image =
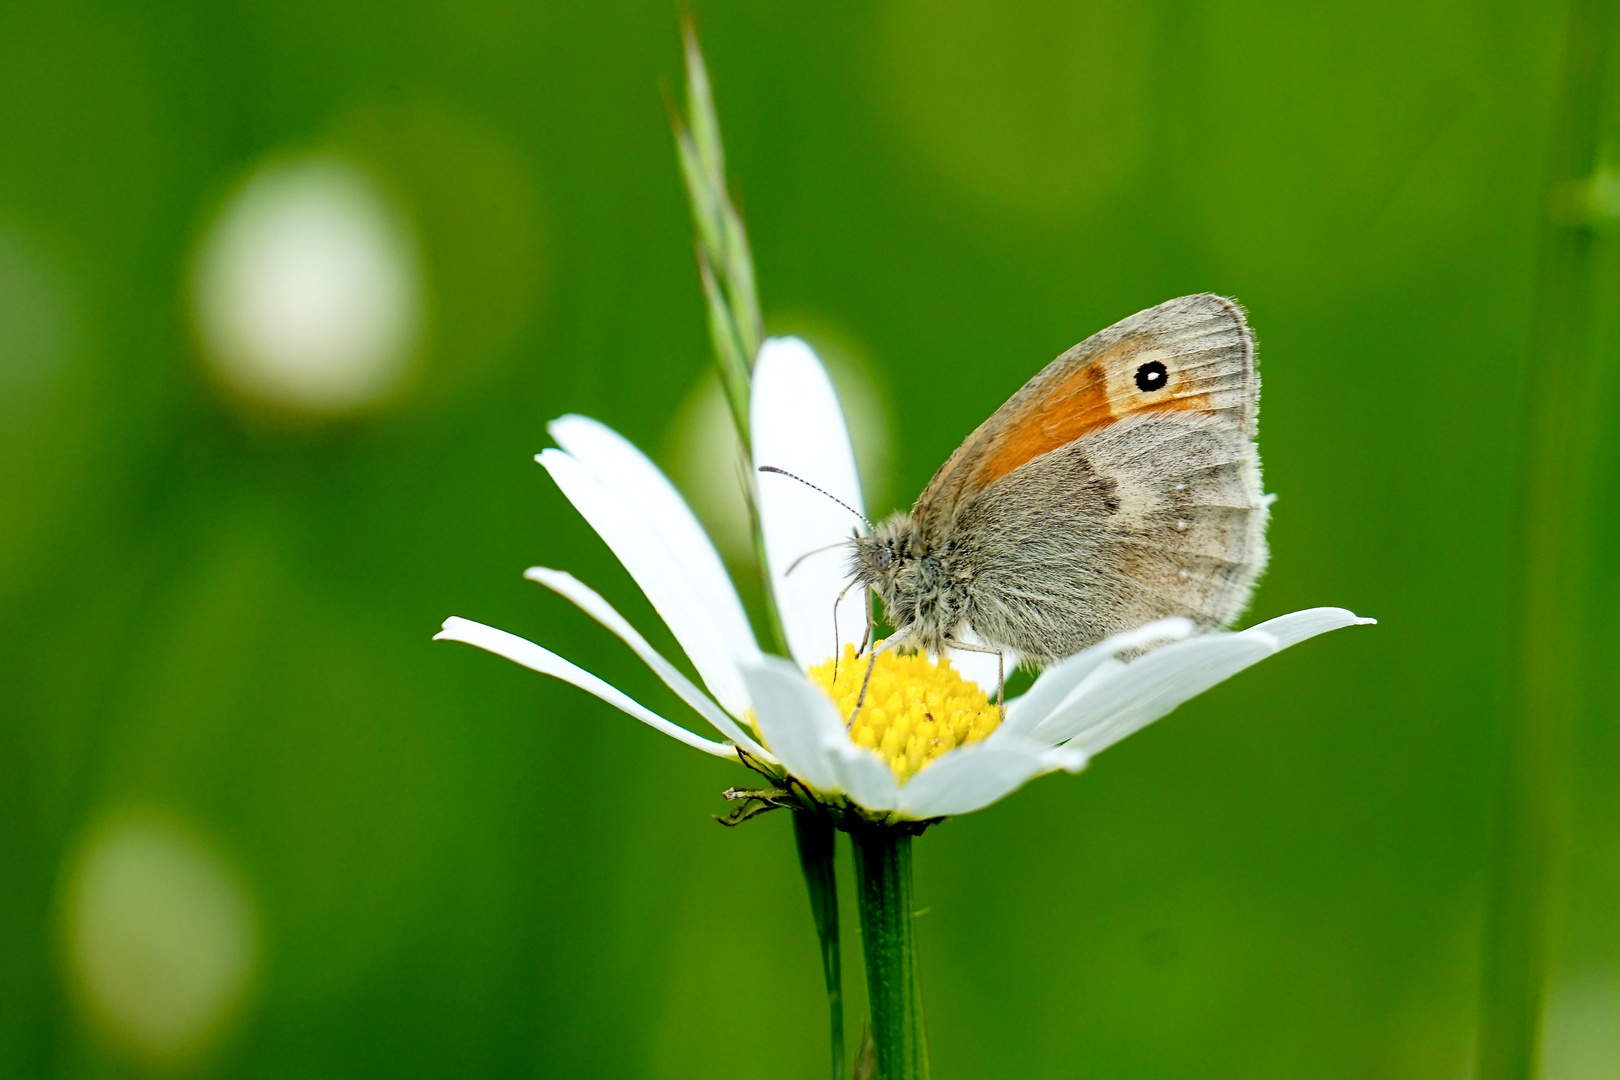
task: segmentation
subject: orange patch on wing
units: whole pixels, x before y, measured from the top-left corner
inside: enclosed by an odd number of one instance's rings
[[[1115,377],[1116,388],[1110,390],[1110,369],[1132,367],[1142,341],[1133,339],[1115,346],[1050,389],[996,436],[995,445],[974,471],[970,489],[981,489],[1035,458],[1062,447],[1125,416],[1143,413],[1209,410],[1213,401],[1208,393],[1177,395],[1172,387],[1169,395],[1154,401],[1142,401],[1127,386],[1130,372],[1121,370]]]
[[[1116,417],[1109,400],[1107,381],[1106,357],[1100,357],[1063,380],[1043,398],[1032,405],[997,441],[996,447],[975,470],[972,487],[986,486],[1036,457],[1066,445],[1085,434],[1111,422]]]

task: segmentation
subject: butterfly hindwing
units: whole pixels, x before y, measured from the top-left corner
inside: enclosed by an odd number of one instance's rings
[[[978,634],[1032,658],[1049,660],[1068,655],[1108,636],[1170,615],[1185,616],[1204,628],[1226,625],[1242,612],[1266,558],[1264,533],[1267,511],[1258,491],[1258,469],[1252,445],[1218,419],[1206,415],[1160,416],[1129,417],[1026,464],[963,504],[949,540],[952,567],[968,581],[966,620]]]

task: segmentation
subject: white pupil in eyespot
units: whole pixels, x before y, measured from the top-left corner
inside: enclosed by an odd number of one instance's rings
[[[1135,382],[1139,390],[1145,393],[1160,390],[1166,385],[1168,372],[1166,366],[1160,361],[1151,361],[1140,366],[1135,373]]]

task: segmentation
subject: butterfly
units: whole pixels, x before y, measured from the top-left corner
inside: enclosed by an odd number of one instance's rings
[[[1120,632],[1171,616],[1187,617],[1200,629],[1224,628],[1241,614],[1267,561],[1266,530],[1270,500],[1263,492],[1256,439],[1259,383],[1253,337],[1235,301],[1205,294],[1179,297],[1133,315],[1084,340],[1051,362],[970,435],[938,470],[909,512],[900,511],[853,540],[850,570],[857,583],[876,592],[895,631],[886,645],[943,653],[946,647],[986,652],[1041,667]]]

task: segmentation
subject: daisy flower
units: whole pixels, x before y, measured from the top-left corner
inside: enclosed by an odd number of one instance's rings
[[[717,551],[674,486],[646,456],[613,430],[587,417],[563,416],[548,427],[558,445],[536,458],[636,581],[686,655],[701,687],[658,651],[600,595],[564,571],[535,567],[524,576],[564,596],[622,640],[719,738],[708,737],[664,718],[620,690],[541,645],[477,622],[451,617],[436,637],[474,645],[580,688],[694,749],[746,763],[775,781],[783,805],[815,804],[869,822],[922,823],[983,808],[1045,772],[1081,770],[1090,757],[1173,710],[1181,703],[1288,646],[1329,630],[1371,622],[1341,608],[1314,608],[1285,615],[1242,631],[1197,634],[1185,619],[1166,619],[1111,638],[1046,669],[1024,695],[997,707],[997,657],[964,651],[940,657],[878,653],[864,703],[855,709],[871,655],[856,656],[866,628],[866,599],[848,586],[846,543],[863,500],[846,423],[827,375],[807,344],[792,337],[766,341],[753,372],[750,411],[753,465],[782,469],[823,489],[820,493],[783,476],[759,476],[757,503],[773,601],[792,660],[764,653]]]

